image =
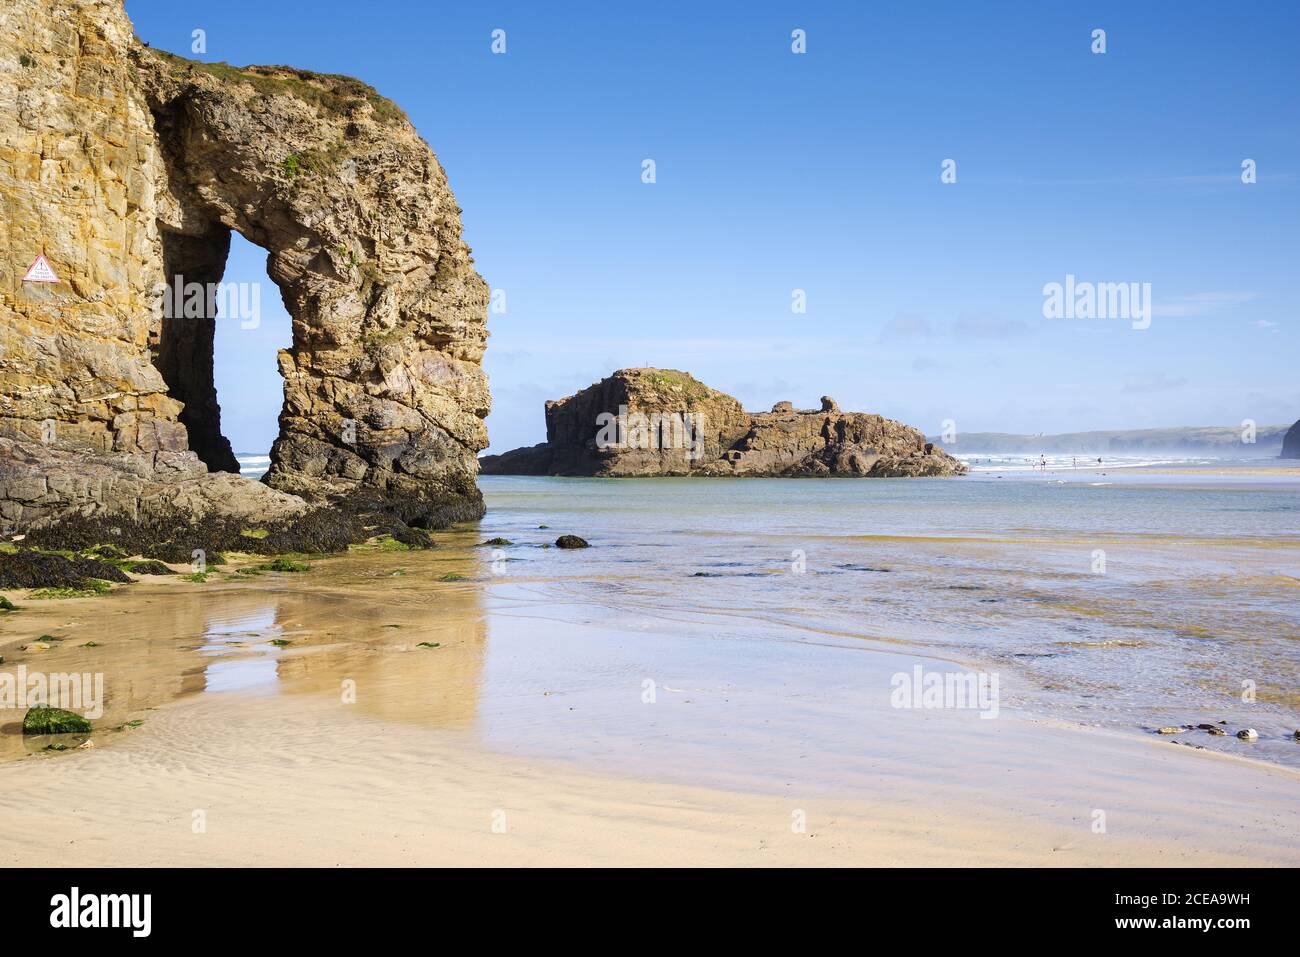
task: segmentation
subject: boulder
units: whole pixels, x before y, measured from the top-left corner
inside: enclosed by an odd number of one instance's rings
[[[12,553],[0,553],[0,588],[66,588],[81,589],[89,587],[92,581],[104,581],[130,584],[133,580],[115,565],[78,555],[68,556],[50,552],[40,552],[23,549]]]
[[[61,734],[68,733],[89,733],[92,729],[91,722],[77,713],[63,709],[40,705],[30,708],[25,714],[22,726],[22,734],[29,735]]]

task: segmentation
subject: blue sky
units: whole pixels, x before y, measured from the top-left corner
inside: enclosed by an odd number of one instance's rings
[[[1043,432],[1180,425],[1293,422],[1300,414],[1300,300],[1295,281],[1300,243],[1300,4],[1142,3],[412,3],[287,5],[126,0],[138,34],[155,46],[188,55],[192,29],[206,30],[208,60],[292,65],[359,76],[402,105],[448,171],[480,273],[506,294],[507,314],[491,316],[487,362],[495,406],[488,423],[494,451],[543,440],[543,400],[568,395],[622,366],[682,368],[758,410],[786,398],[805,408],[830,393],[847,409],[879,412],[936,433],[947,418],[961,431]],[[288,324],[268,283],[261,330],[220,325],[217,378],[226,431],[239,451],[267,448],[281,398],[274,349],[288,342]],[[1150,282],[1156,310],[1148,330],[1119,319],[1044,319],[1042,287],[1069,274],[1087,282]],[[265,254],[238,242],[226,280],[265,280]],[[807,290],[807,314],[791,312],[792,289]],[[792,54],[790,32],[806,30],[807,54]],[[957,161],[957,183],[939,182],[944,159]],[[491,31],[506,30],[507,53],[491,53]],[[1259,182],[1241,183],[1241,162],[1255,160]],[[1093,29],[1106,30],[1106,53],[1091,53]],[[656,162],[657,183],[640,181],[645,158]]]

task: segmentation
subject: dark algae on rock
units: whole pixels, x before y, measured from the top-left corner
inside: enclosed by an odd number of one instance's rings
[[[121,583],[129,583],[133,580],[116,565],[91,558],[25,549],[9,553],[0,553],[0,588],[49,588],[90,589],[94,581]]]

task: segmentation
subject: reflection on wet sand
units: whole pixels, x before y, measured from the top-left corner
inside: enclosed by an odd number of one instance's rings
[[[2,671],[14,672],[20,663],[30,672],[104,674],[103,716],[95,721],[96,735],[129,732],[165,703],[191,694],[324,694],[364,715],[445,728],[465,728],[475,722],[487,640],[479,578],[487,573],[481,555],[463,552],[459,558],[408,553],[341,557],[317,562],[308,574],[201,584],[161,581],[143,582],[102,598],[36,603],[0,624],[0,646],[6,651]],[[21,757],[51,742],[21,736],[22,707],[0,716],[0,760]],[[48,650],[18,649],[40,635],[52,636]],[[438,582],[449,569],[467,577],[465,581]]]

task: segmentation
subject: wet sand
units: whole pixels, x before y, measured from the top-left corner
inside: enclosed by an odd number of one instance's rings
[[[548,582],[520,574],[493,578],[490,550],[471,548],[478,534],[465,530],[431,553],[376,553],[320,561],[305,575],[268,574],[248,582],[149,580],[96,599],[32,602],[0,619],[3,666],[104,672],[108,700],[89,749],[46,753],[0,718],[0,862],[17,865],[708,864],[772,865],[967,864],[1300,864],[1300,831],[1293,816],[1300,774],[1288,769],[1172,744],[1169,739],[1074,727],[1007,710],[989,721],[970,711],[899,710],[888,705],[889,676],[916,666],[944,670],[968,665],[825,635],[703,641],[669,610],[648,618],[560,600]],[[15,647],[44,632],[61,637],[47,652],[16,652]]]

